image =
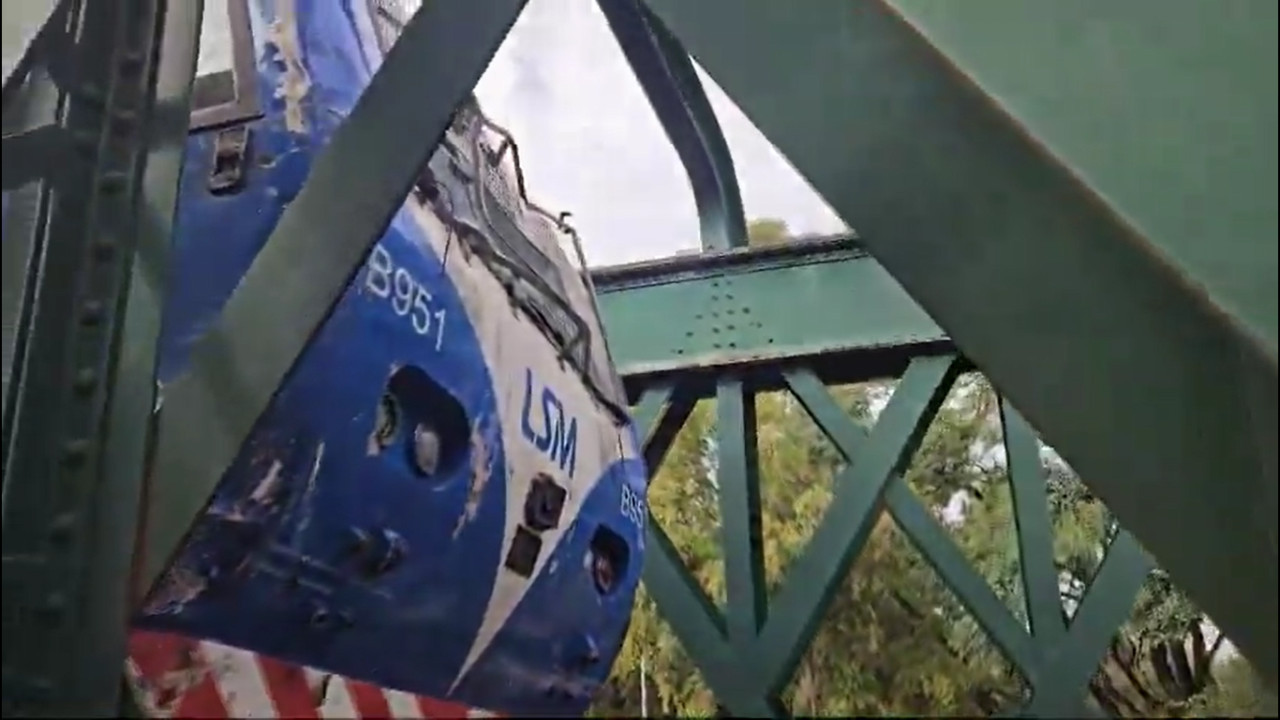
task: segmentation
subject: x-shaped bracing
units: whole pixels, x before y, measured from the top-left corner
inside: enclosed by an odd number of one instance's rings
[[[1033,693],[1021,716],[1047,716],[1079,711],[1089,682],[1119,625],[1129,616],[1135,597],[1152,564],[1128,532],[1116,535],[1081,605],[1068,624],[1060,599],[1045,485],[1036,433],[1006,401],[1001,404],[1028,620],[1026,625],[1013,615],[903,479],[903,473],[962,367],[958,357],[920,356],[911,362],[875,426],[869,432],[851,420],[812,371],[798,369],[782,371],[786,386],[849,463],[836,479],[834,500],[802,554],[792,563],[774,597],[766,598],[755,435],[754,391],[731,373],[717,381],[720,499],[727,593],[726,609],[720,612],[688,570],[661,526],[650,517],[645,585],[723,706],[741,716],[783,716],[787,713],[778,698],[819,627],[837,589],[884,508],[1000,650],[1027,680]],[[654,472],[698,399],[678,382],[647,390],[635,411],[637,425],[645,430],[645,458]]]

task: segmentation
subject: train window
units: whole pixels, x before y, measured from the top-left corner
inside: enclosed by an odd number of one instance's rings
[[[485,244],[476,251],[499,273],[514,302],[524,310],[581,376],[588,387],[619,419],[625,416],[626,402],[620,381],[610,362],[599,326],[589,320],[596,315],[588,281],[585,267],[573,267],[578,249],[566,253],[558,221],[525,198],[517,145],[508,132],[484,116],[473,93],[458,108],[441,144],[458,165],[466,166],[475,181],[470,186],[469,214],[484,228]],[[380,51],[388,52],[420,4],[420,0],[369,0],[370,16]],[[427,197],[429,189],[420,184],[416,189],[419,197]]]
[[[192,90],[192,113],[190,127],[194,131],[218,127],[254,118],[260,115],[257,94],[253,44],[247,4],[248,0],[205,0],[197,59],[196,75]]]
[[[526,208],[509,178],[512,173],[519,172],[519,168],[508,169],[482,159],[477,165],[481,176],[477,189],[481,215],[508,256],[520,263],[526,269],[550,284],[557,297],[565,298],[564,282],[559,270],[549,256],[530,238],[530,234],[544,230],[546,226],[531,217],[526,220]],[[558,239],[554,238],[540,238],[543,242],[556,243]],[[481,154],[487,153],[487,149],[482,149]]]

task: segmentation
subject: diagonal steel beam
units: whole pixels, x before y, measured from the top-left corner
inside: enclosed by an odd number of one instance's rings
[[[522,8],[525,0],[428,0],[410,21],[350,115],[316,159],[304,188],[287,209],[226,307],[218,324],[193,351],[189,373],[165,391],[147,528],[149,548],[140,580],[148,588],[181,542],[225,470],[312,335],[327,316],[366,255],[408,193],[415,176],[440,140],[458,104],[472,89]]]
[[[837,476],[829,512],[824,515],[802,553],[793,560],[770,604],[770,617],[756,640],[763,659],[753,679],[775,692],[781,691],[808,648],[836,592],[873,529],[882,508],[884,491],[908,464],[961,367],[954,355],[916,358],[902,376],[858,458]],[[829,396],[809,373],[792,371],[786,380],[796,398],[828,437],[842,436],[838,446],[852,447],[859,438],[844,423],[845,415],[825,412],[822,404]]]
[[[1071,3],[1010,3],[1005,0],[972,0],[963,4],[934,0],[890,0],[891,5],[991,97],[997,98],[1023,128],[1087,183],[1133,226],[1140,229],[1163,256],[1276,355],[1277,349],[1277,168],[1277,3],[1247,0],[1227,7],[1190,0],[1139,0],[1096,7]]]
[[[1276,540],[1276,443],[1277,389],[1275,348],[1253,332],[1167,259],[1163,249],[1130,224],[1012,119],[1002,106],[885,2],[776,3],[769,0],[646,0],[648,4],[752,120],[856,229],[870,252],[1073,466],[1143,544],[1275,685],[1279,661],[1276,644],[1280,569]]]

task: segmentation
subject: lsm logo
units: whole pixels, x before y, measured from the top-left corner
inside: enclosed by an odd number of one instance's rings
[[[521,421],[522,436],[558,465],[572,479],[575,471],[578,424],[576,418],[568,417],[563,404],[549,386],[543,386],[540,393],[536,393],[532,369],[526,369],[526,380]],[[541,429],[537,431],[532,417],[535,393],[539,395],[541,412]]]

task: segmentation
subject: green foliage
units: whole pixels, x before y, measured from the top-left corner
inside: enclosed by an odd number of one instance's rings
[[[762,247],[784,243],[790,240],[790,233],[785,221],[773,219],[758,219],[750,222],[747,227],[748,243],[749,247]]]
[[[1215,682],[1202,694],[1192,701],[1190,709],[1195,715],[1206,717],[1277,717],[1277,697],[1268,691],[1245,659],[1236,655],[1220,663],[1214,670]]]
[[[887,517],[880,518],[803,659],[783,697],[793,714],[822,716],[975,715],[1014,709],[1024,695],[1023,682]],[[1273,702],[1239,657],[1220,662],[1222,642],[1209,620],[1157,570],[1140,592],[1133,619],[1119,631],[1091,684],[1091,702],[1111,714],[1127,716],[1250,715]],[[963,504],[963,519],[949,523],[958,546],[1017,616],[1024,619],[1019,560],[996,395],[983,377],[961,377],[931,425],[904,480],[934,513]],[[761,507],[767,580],[773,590],[823,517],[844,461],[794,399],[782,393],[757,397]],[[710,598],[723,604],[724,584],[714,466],[714,407],[710,400],[698,405],[650,485],[649,506]],[[637,599],[631,630],[594,712],[603,716],[710,716],[716,714],[715,699],[650,599],[643,591]],[[1106,510],[1058,456],[1047,449],[1042,454],[1054,532],[1054,560],[1060,577],[1065,615],[1073,613],[1116,528]],[[893,385],[880,381],[831,390],[857,423],[870,426]],[[749,225],[753,247],[786,241],[787,229],[781,221],[755,221]]]

